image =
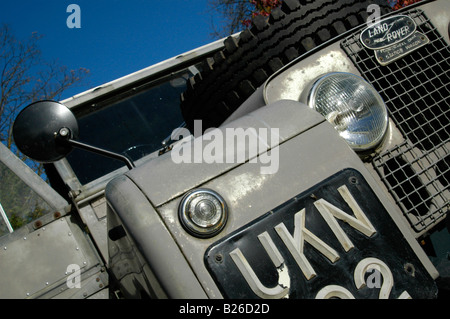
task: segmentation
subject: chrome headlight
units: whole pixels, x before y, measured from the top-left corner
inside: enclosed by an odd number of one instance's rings
[[[351,73],[341,73],[337,72],[323,75],[319,79],[315,81],[309,93],[307,100],[307,104],[324,116],[355,151],[365,151],[376,147],[383,139],[386,133],[388,126],[388,115],[386,106],[382,98],[376,90],[367,82],[363,79]]]
[[[212,237],[222,230],[226,223],[228,215],[228,211],[227,206],[224,200],[220,195],[213,191],[208,189],[197,189],[186,194],[181,201],[179,208],[179,216],[182,226],[191,234],[197,237],[205,238]]]

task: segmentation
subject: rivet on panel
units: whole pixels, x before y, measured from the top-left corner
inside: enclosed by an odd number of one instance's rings
[[[42,222],[39,220],[34,223],[35,228],[39,228],[42,227]]]

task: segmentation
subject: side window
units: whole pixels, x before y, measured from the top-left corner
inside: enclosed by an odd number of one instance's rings
[[[0,237],[12,232],[17,229],[53,211],[49,205],[4,164],[0,160],[0,233]]]

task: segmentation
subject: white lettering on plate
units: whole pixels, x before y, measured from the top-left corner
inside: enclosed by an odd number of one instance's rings
[[[261,282],[242,252],[238,247],[229,253],[233,261],[254,293],[261,298],[267,298],[276,299],[289,297],[290,280],[289,273],[283,257],[267,231],[257,236],[259,240],[278,272],[278,284],[274,287],[267,287]],[[314,278],[317,274],[304,253],[305,248],[304,243],[308,243],[333,263],[337,262],[340,257],[338,252],[311,232],[305,226],[306,209],[302,209],[294,215],[294,231],[292,235],[283,223],[276,225],[274,229],[294,259],[307,280]],[[339,193],[354,213],[354,217],[321,198],[313,203],[346,252],[355,247],[347,235],[337,221],[337,219],[341,220],[368,237],[374,236],[376,230],[345,185],[338,188]],[[386,298],[390,293],[393,283],[392,273],[384,262],[375,258],[367,258],[359,262],[354,272],[355,288],[359,290],[366,286],[364,279],[366,272],[376,269],[383,277],[383,285],[380,291],[380,298]],[[337,285],[328,285],[317,293],[316,298],[327,298],[336,297],[344,299],[354,299],[352,293],[345,288]],[[411,298],[405,290],[399,298]]]
[[[307,280],[309,280],[316,276],[316,273],[307,259],[304,253],[304,242],[307,242],[332,262],[336,262],[339,258],[338,253],[332,248],[312,233],[312,232],[305,228],[305,209],[304,209],[294,215],[294,234],[292,237],[285,225],[281,223],[274,228],[294,258]]]
[[[389,29],[389,25],[386,23],[382,23],[384,24],[379,24],[378,26],[372,27],[373,28],[368,30],[369,36],[371,38],[375,36],[376,35],[381,34],[388,31]]]
[[[398,30],[394,30],[396,31],[386,33],[386,35],[388,42],[399,39],[408,34],[409,28],[408,26],[404,26]]]

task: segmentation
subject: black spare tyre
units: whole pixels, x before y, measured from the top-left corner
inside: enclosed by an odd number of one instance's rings
[[[228,37],[224,42],[224,49],[204,61],[202,67],[202,72],[189,80],[187,90],[181,95],[181,110],[188,129],[192,132],[194,120],[202,120],[202,126],[203,130],[213,127],[217,127],[222,123],[260,86],[266,81],[269,76],[294,59],[321,44],[357,26],[367,22],[369,5],[374,4],[379,6],[381,15],[393,11],[386,0],[316,0],[310,1],[284,0],[279,8],[274,9],[268,19],[260,16],[253,20],[251,28],[247,29],[240,33],[238,37]]]

